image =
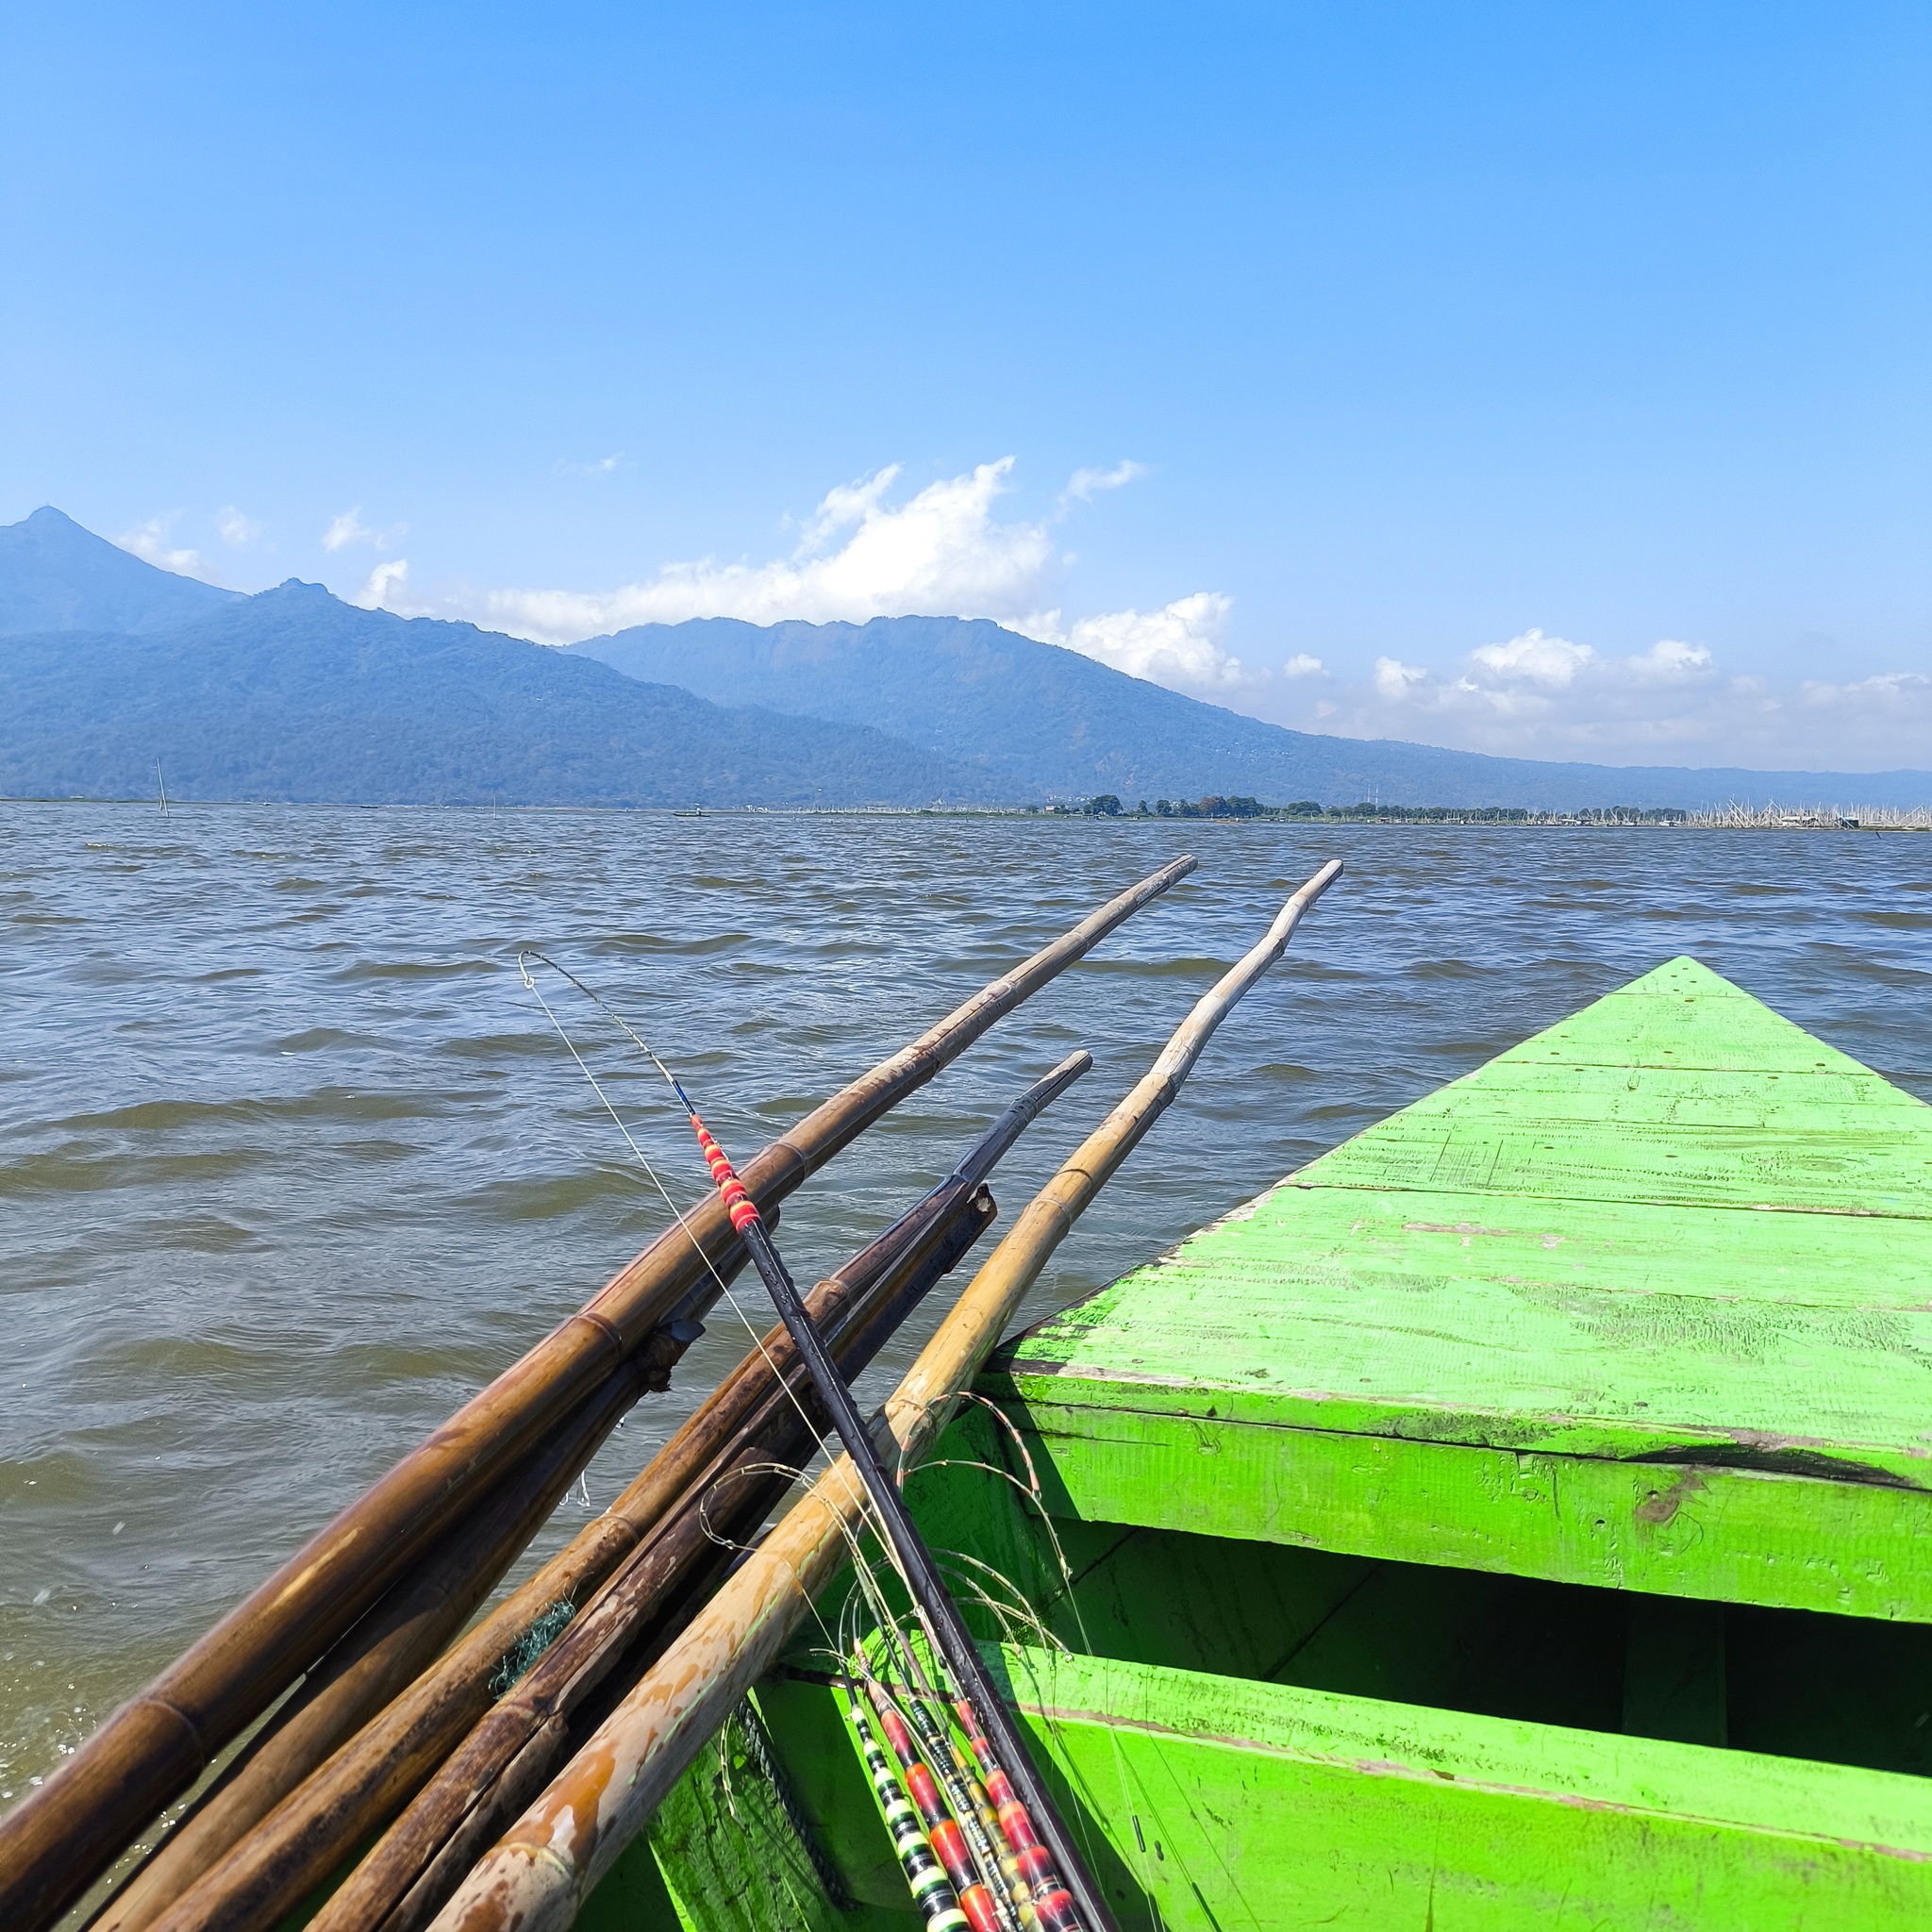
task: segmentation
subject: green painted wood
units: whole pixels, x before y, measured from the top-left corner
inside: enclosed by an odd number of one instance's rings
[[[1176,1527],[1685,1595],[1932,1621],[1932,1110],[1691,960],[1675,960],[1342,1145],[1244,1208],[1030,1334],[995,1362],[981,1387],[1027,1411],[1065,1508],[1089,1519]]]
[[[1389,1188],[1557,1197],[1572,1202],[1624,1201],[1806,1213],[1932,1217],[1932,1136],[1901,1108],[1877,1125],[1861,1119],[1826,1129],[1707,1127],[1631,1118],[1587,1123],[1541,1120],[1526,1108],[1509,1120],[1457,1114],[1395,1119],[1324,1158],[1290,1183],[1291,1188]]]
[[[1112,1847],[1095,1862],[1124,1906],[1154,1896],[1167,1927],[1297,1924],[1521,1927],[1566,1906],[1596,1926],[1905,1925],[1920,1911],[1932,1789],[1932,1629],[1636,1596],[1460,1569],[1339,1557],[1331,1551],[1044,1513],[1019,1483],[989,1479],[988,1465],[1021,1476],[1025,1464],[983,1408],[968,1409],[908,1484],[908,1499],[938,1551],[970,1551],[1035,1608],[1051,1639],[1092,1653],[1056,1663],[1039,1643],[1004,1654],[1056,1714],[1043,1743],[1074,1811]],[[849,1820],[868,1810],[861,1790],[826,1785],[843,1741],[808,1632],[784,1686],[783,1734],[808,1810],[847,1819],[840,1863],[870,1867],[868,1910],[887,1910],[894,1890],[884,1841],[853,1843]],[[1143,1465],[1141,1498],[1171,1492],[1168,1469]],[[1661,1757],[1629,1729],[1681,1739]],[[1035,1442],[1050,1506],[1056,1475]],[[1098,1674],[1070,1694],[1068,1672]]]
[[[1472,1119],[1533,1112],[1538,1119],[1594,1124],[1605,1120],[1719,1128],[1830,1127],[1847,1124],[1880,1129],[1916,1112],[1924,1103],[1870,1072],[1742,1072],[1729,1069],[1650,1068],[1522,1060],[1504,1055],[1487,1080],[1459,1079],[1415,1102],[1407,1111],[1418,1120],[1451,1111]]]
[[[1367,1558],[1241,1537],[1045,1517],[1012,1485],[986,1482],[978,1465],[1000,1458],[980,1412],[963,1417],[948,1468],[922,1470],[908,1486],[908,1499],[935,1549],[971,1551],[1029,1603],[1042,1625],[1029,1640],[1135,1662],[1613,1733],[1627,1731],[1932,1775],[1932,1626],[1624,1591],[1488,1571]],[[1674,1624],[1682,1633],[1705,1632],[1706,1663],[1694,1671],[1696,1644],[1660,1642]],[[1724,1708],[1725,1737],[1696,1703],[1701,1679],[1708,1713]],[[974,1627],[984,1641],[1004,1633],[982,1610]]]
[[[1034,1650],[1003,1652],[1020,1705],[1086,1817],[1105,1832],[1117,1871],[1155,1901],[1169,1932],[1344,1924],[1363,1931],[1515,1932],[1517,1927],[1616,1927],[1621,1932],[1764,1932],[1772,1926],[1868,1932],[1924,1924],[1932,1915],[1932,1786],[1920,1778],[1640,1739],[1606,1740],[1593,1734]]]
[[[1932,1110],[1691,960],[1673,961],[1345,1143],[1292,1177],[1291,1186],[1456,1189],[1590,1200],[1655,1202],[1840,1213],[1932,1215]]]
[[[1932,1112],[1692,961],[1677,960],[1393,1117],[1003,1353],[978,1385],[1019,1431],[967,1409],[908,1491],[933,1543],[1012,1608],[973,1611],[979,1636],[1031,1639],[999,1654],[1125,1925],[1186,1932],[1313,1924],[1502,1932],[1535,1926],[1867,1932],[1932,1922]],[[809,1634],[763,1690],[799,1792],[858,1901],[840,1932],[910,1932],[901,1882]]]
[[[1684,1210],[1618,1208],[1582,1232],[1558,1203],[1524,1217],[1483,1196],[1352,1195],[1337,1191],[1262,1202],[1252,1218],[1137,1276],[1133,1294],[1108,1292],[1035,1335],[985,1386],[1053,1401],[1206,1411],[1275,1427],[1321,1426],[1580,1454],[1641,1456],[1731,1451],[1770,1467],[1815,1466],[1791,1457],[1836,1458],[1918,1486],[1932,1475],[1932,1275],[1912,1277],[1913,1246],[1897,1221],[1736,1217],[1738,1239],[1712,1249],[1708,1217]]]
[[[1641,1738],[1624,1738],[1031,1648],[986,1648],[1036,1740],[1041,1763],[1128,1932],[1210,1932],[1341,1924],[1367,1932],[1516,1932],[1568,1925],[1632,1932],[1885,1931],[1925,1924],[1932,1909],[1932,1783],[1915,1777]],[[822,1681],[790,1683],[792,1737],[812,1736],[808,1760],[826,1771],[838,1747],[856,1762],[833,1689]],[[883,1932],[893,1915],[867,1906],[862,1923]],[[865,1827],[883,1848],[885,1830],[868,1806]]]
[[[575,1922],[581,1932],[858,1932],[863,1921],[834,1910],[792,1826],[731,1724],[705,1749],[659,1807],[647,1832],[634,1842],[595,1889]]]
[[[1932,1500],[1923,1491],[1740,1470],[1493,1450],[1340,1431],[1275,1430],[1211,1418],[1027,1402],[1028,1440],[1052,1508],[1088,1520],[1274,1541],[1336,1552],[1541,1577],[1570,1583],[1889,1619],[1932,1622]]]

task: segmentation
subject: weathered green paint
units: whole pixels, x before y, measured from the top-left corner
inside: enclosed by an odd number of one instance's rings
[[[855,1932],[869,1923],[833,1910],[797,1834],[731,1724],[703,1751],[655,1814],[648,1834],[637,1840],[597,1887],[576,1920],[579,1932]]]
[[[1022,1405],[1058,1507],[1079,1515],[1669,1593],[1932,1621],[1932,1110],[1689,959],[1674,961],[1334,1150],[1251,1205],[1024,1338],[983,1386]]]
[[[1573,1729],[1030,1648],[988,1648],[1039,1742],[1041,1758],[1126,1928],[1153,1930],[1152,1901],[1167,1932],[1209,1932],[1341,1924],[1371,1932],[1510,1932],[1553,1924],[1636,1932],[1885,1931],[1925,1924],[1932,1909],[1932,1785],[1922,1778],[1640,1738],[1609,1738]],[[821,1763],[847,1734],[829,1686],[789,1682],[791,1732]],[[904,1907],[867,1906],[846,1923],[876,1932],[914,1925]],[[882,1846],[885,1829],[870,1810],[866,1824]]]
[[[1901,1772],[1932,1774],[1932,1625],[1702,1602],[1174,1530],[1041,1518],[1012,1486],[985,1482],[969,1461],[997,1458],[975,1417],[943,1445],[959,1459],[917,1476],[908,1494],[936,1547],[967,1549],[1012,1583],[1046,1626],[1039,1641],[1130,1661],[1616,1733],[1625,1731]],[[981,1611],[979,1635],[1002,1634]]]
[[[1922,1491],[1711,1467],[1626,1462],[1456,1446],[1348,1432],[1266,1429],[1205,1417],[1036,1405],[1027,1412],[1027,1437],[1050,1508],[1091,1520],[1297,1543],[1327,1550],[1535,1576],[1572,1583],[1932,1623],[1932,1501]]]
[[[1624,1739],[1029,1649],[1004,1652],[1021,1705],[1090,1819],[1102,1821],[1116,1861],[1158,1905],[1169,1932],[1330,1925],[1464,1932],[1573,1926],[1741,1932],[1803,1925],[1807,1932],[1881,1932],[1932,1922],[1932,1789],[1922,1779],[1640,1739]]]

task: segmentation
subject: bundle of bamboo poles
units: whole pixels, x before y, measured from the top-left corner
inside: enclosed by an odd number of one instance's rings
[[[45,1928],[238,1737],[300,1680],[301,1688],[182,1826],[92,1923],[114,1932],[269,1925],[423,1786],[494,1700],[489,1684],[506,1654],[545,1610],[629,1575],[630,1635],[644,1647],[675,1640],[679,1586],[686,1616],[713,1574],[663,1524],[688,1522],[722,1475],[751,1512],[757,1457],[794,1439],[744,1433],[756,1417],[774,1424],[772,1383],[731,1378],[642,1476],[608,1513],[444,1656],[444,1652],[638,1394],[663,1383],[720,1282],[744,1260],[720,1204],[709,1200],[653,1243],[579,1311],[401,1461],[85,1743],[50,1781],[0,1823],[0,1924],[25,1932]],[[811,1113],[742,1169],[744,1186],[765,1212],[996,1022],[1192,869],[1183,858],[1116,897]],[[907,1307],[986,1222],[976,1185],[940,1191],[813,1296],[815,1320],[850,1302],[854,1350],[889,1307]],[[543,1707],[552,1754],[591,1690]],[[499,1778],[489,1817],[513,1812],[525,1741]],[[794,1374],[776,1330],[755,1355],[782,1382]]]
[[[564,1932],[590,1892],[633,1840],[703,1745],[774,1658],[815,1596],[829,1584],[865,1524],[865,1492],[849,1457],[840,1457],[664,1651],[488,1855],[476,1863],[432,1923],[432,1932]],[[1332,860],[1290,897],[1262,939],[1198,1002],[1151,1067],[1031,1203],[973,1279],[885,1407],[878,1425],[881,1447],[904,1473],[930,1446],[1041,1268],[1082,1213],[1177,1093],[1215,1029],[1287,945],[1304,913],[1342,871]]]

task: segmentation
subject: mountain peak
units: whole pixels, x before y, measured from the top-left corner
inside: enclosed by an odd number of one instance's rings
[[[236,601],[238,593],[159,569],[93,533],[53,506],[43,506],[21,522],[0,527],[0,635],[73,631],[139,633],[174,628]]]

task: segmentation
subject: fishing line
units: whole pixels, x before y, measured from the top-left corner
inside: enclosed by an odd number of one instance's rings
[[[694,1119],[697,1115],[678,1082],[653,1049],[590,988],[545,955],[532,951],[518,954],[518,967],[525,988],[530,991],[692,1247],[794,1408],[820,1452],[836,1467],[836,1459],[799,1397],[765,1345],[762,1334],[753,1324],[654,1167],[544,997],[525,961],[535,959],[561,974],[602,1009],[650,1059]],[[862,1513],[869,1514],[870,1501],[861,1490],[854,1499]],[[889,1550],[891,1540],[881,1538]]]
[[[689,1114],[695,1116],[697,1110],[679,1082],[659,1056],[641,1035],[597,993],[574,974],[542,953],[532,950],[519,953],[519,967],[525,986],[535,991],[535,983],[523,962],[526,958],[537,959],[560,974],[594,1004],[645,1056],[669,1085]]]
[[[603,1000],[568,971],[540,953],[518,954],[518,973],[584,1075],[717,1286],[718,1291],[739,1319],[818,1449],[835,1468],[838,1463],[798,1395],[767,1349],[762,1334],[755,1327],[658,1174],[542,994],[525,960],[532,958],[558,972],[610,1017],[664,1074],[682,1100],[682,1090],[650,1047]],[[855,1574],[870,1576],[870,1567],[859,1542],[860,1533],[842,1522],[840,1528],[854,1559]],[[862,1524],[871,1524],[871,1504],[861,1486],[853,1497]],[[730,1541],[713,1534],[701,1507],[700,1526],[707,1539],[725,1547]],[[831,1637],[816,1606],[808,1598],[808,1608],[823,1636]],[[877,1540],[890,1557],[891,1543],[880,1531]],[[744,1546],[747,1556],[756,1544]]]

